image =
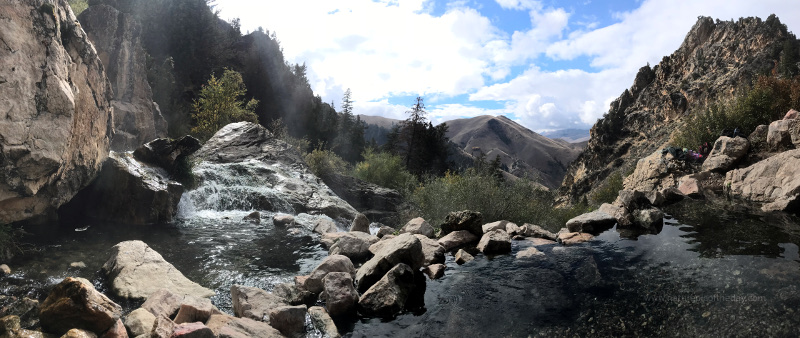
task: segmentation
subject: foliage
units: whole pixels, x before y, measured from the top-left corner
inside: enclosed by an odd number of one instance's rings
[[[798,40],[796,40],[792,34],[783,43],[781,55],[778,70],[780,75],[787,78],[791,78],[800,74],[800,70],[798,67],[798,62],[800,62],[800,48],[798,48]]]
[[[305,155],[305,160],[309,167],[312,173],[321,178],[326,177],[332,173],[343,174],[347,172],[348,166],[346,162],[332,151],[318,148]]]
[[[69,0],[68,2],[74,13],[77,16],[86,9],[88,8],[88,4],[87,0]]]
[[[311,146],[311,145],[308,139],[304,137],[302,138],[298,138],[290,136],[288,132],[288,129],[281,118],[276,119],[278,120],[273,120],[269,125],[268,129],[273,133],[273,136],[286,142],[293,146],[297,150],[302,154],[307,153]]]
[[[337,135],[334,140],[332,148],[344,159],[350,163],[354,163],[360,160],[365,147],[364,131],[366,127],[359,117],[355,117],[353,113],[353,103],[351,90],[347,88],[342,100],[342,111],[339,120]]]
[[[598,206],[604,203],[611,203],[615,201],[619,193],[619,191],[623,189],[623,175],[618,171],[615,172],[607,176],[605,180],[588,196],[592,206]]]
[[[356,178],[385,187],[397,190],[405,196],[409,195],[418,183],[415,177],[406,170],[401,158],[386,152],[377,152],[371,148],[367,148],[363,155],[364,161],[360,162],[355,166],[353,174]]]
[[[395,126],[387,137],[387,142],[384,146],[385,150],[402,158],[409,172],[420,178],[429,175],[443,175],[449,168],[447,161],[449,140],[446,135],[449,127],[443,123],[434,127],[425,117],[426,113],[422,97],[417,97],[416,101],[411,110],[407,111],[409,118],[401,122],[399,126]]]
[[[505,182],[481,175],[472,169],[462,174],[447,173],[442,177],[430,179],[414,191],[410,199],[419,209],[421,216],[435,226],[441,224],[448,213],[461,210],[472,210],[482,212],[484,222],[507,220],[518,224],[531,223],[544,226],[554,231],[563,227],[567,220],[583,212],[585,208],[580,206],[572,209],[558,209],[553,207],[554,193],[540,188],[532,181],[521,179]]]
[[[226,69],[221,78],[216,78],[213,74],[207,84],[200,92],[199,97],[193,104],[195,127],[191,129],[192,134],[202,140],[207,140],[222,127],[230,123],[244,121],[258,123],[254,110],[258,103],[254,98],[245,104],[241,98],[247,93],[240,73]]]
[[[22,248],[19,242],[23,234],[22,230],[13,228],[11,224],[4,224],[0,223],[0,260],[4,260],[9,259],[16,254],[22,252]]]
[[[789,109],[800,107],[800,79],[796,78],[792,79],[760,76],[752,88],[728,101],[719,100],[703,111],[695,115],[674,135],[673,144],[682,148],[696,149],[705,142],[713,143],[724,130],[731,130],[738,128],[743,136],[749,135],[758,125],[767,124],[782,117]]]

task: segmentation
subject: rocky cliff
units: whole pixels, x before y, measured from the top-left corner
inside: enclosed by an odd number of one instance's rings
[[[783,41],[791,36],[774,15],[764,21],[758,18],[747,18],[736,21],[716,21],[707,17],[700,17],[687,35],[683,43],[672,55],[664,57],[660,63],[652,68],[648,65],[640,69],[631,88],[625,90],[620,97],[613,101],[607,114],[591,128],[591,138],[584,152],[570,165],[559,192],[561,202],[569,204],[579,200],[615,171],[626,171],[636,165],[637,160],[646,156],[668,143],[671,135],[685,119],[716,100],[729,97],[739,88],[750,85],[757,75],[774,72],[779,60]]]
[[[146,53],[142,45],[141,38],[142,30],[140,25],[131,14],[121,12],[105,3],[90,7],[81,13],[79,21],[93,43],[105,67],[114,92],[112,104],[114,108],[114,124],[115,134],[110,148],[115,151],[130,151],[158,137],[166,137],[167,125],[158,107],[154,102],[151,88],[147,81]]]
[[[70,8],[66,0],[24,0],[0,2],[0,99],[0,223],[14,222],[48,214],[67,201],[94,178],[108,154],[113,122],[111,104],[112,90],[100,59]]]

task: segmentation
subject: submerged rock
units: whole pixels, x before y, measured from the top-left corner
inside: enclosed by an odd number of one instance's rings
[[[361,297],[359,301],[359,312],[367,316],[391,317],[397,314],[406,307],[406,302],[413,291],[415,287],[415,281],[414,272],[411,267],[403,263],[399,263],[389,271],[377,282],[368,289]]]
[[[102,269],[110,281],[111,291],[117,297],[135,299],[144,299],[160,289],[166,289],[179,295],[190,295],[203,298],[216,295],[213,291],[191,281],[187,278],[171,264],[165,261],[161,255],[141,241],[126,241],[113,246],[111,256],[107,262],[103,265]]]
[[[122,311],[121,307],[96,290],[91,284],[68,276],[52,290],[41,306],[40,313],[41,326],[47,331],[59,334],[63,334],[73,328],[85,329],[100,334],[112,327],[120,318]]]
[[[545,254],[534,247],[530,247],[528,248],[520,251],[516,254],[516,258],[519,259],[545,258]]]

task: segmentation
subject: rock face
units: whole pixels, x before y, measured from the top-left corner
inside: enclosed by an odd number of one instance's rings
[[[374,221],[388,223],[393,221],[404,202],[402,195],[397,191],[383,187],[349,176],[333,173],[325,177],[322,177],[323,181],[340,197],[346,201],[355,208],[365,214],[369,218]]]
[[[779,55],[771,51],[782,50],[783,41],[788,37],[785,27],[776,17],[772,16],[764,21],[758,18],[744,18],[737,21],[715,21],[708,17],[701,17],[688,33],[683,43],[672,55],[664,57],[659,64],[653,67],[645,66],[640,69],[631,88],[624,91],[611,105],[607,114],[594,125],[591,131],[591,138],[585,150],[570,166],[559,191],[560,201],[566,204],[577,202],[600,184],[613,172],[621,172],[635,165],[636,161],[665,146],[674,130],[689,118],[717,99],[725,99],[743,84],[750,83],[760,74],[768,73],[779,60]],[[645,191],[641,189],[632,189],[626,184],[627,189]]]
[[[111,152],[98,177],[88,188],[80,192],[67,206],[70,212],[77,210],[85,216],[100,220],[140,225],[171,222],[176,214],[179,202],[184,191],[183,185],[170,179],[168,174],[164,169],[139,162],[129,153],[123,153]]]
[[[111,282],[111,290],[117,297],[136,299],[144,299],[160,289],[167,289],[179,295],[190,295],[203,298],[215,295],[213,291],[203,287],[189,280],[171,264],[165,261],[161,255],[141,241],[126,241],[115,245],[112,249],[112,254],[108,261],[103,265],[102,269]]]
[[[749,142],[746,138],[740,137],[731,138],[729,137],[723,136],[715,141],[713,148],[708,157],[703,163],[702,168],[705,171],[726,171],[732,168],[735,163],[746,155],[749,149]]]
[[[444,222],[441,226],[441,236],[444,236],[454,231],[466,230],[475,235],[476,236],[482,236],[483,234],[482,226],[483,222],[483,218],[480,212],[465,210],[464,211],[452,212],[447,215]]]
[[[0,216],[0,223],[9,223],[41,216],[52,216],[54,211],[92,181],[99,171],[108,154],[110,139],[113,134],[111,109],[112,90],[99,57],[68,5],[67,1],[24,0],[3,2],[0,7],[4,19],[0,23],[0,40],[4,42],[0,54],[0,107],[5,107],[0,124]]]
[[[122,308],[99,292],[95,290],[93,286],[80,280],[68,277],[55,287],[42,304],[40,311],[40,318],[42,326],[46,331],[59,334],[63,334],[73,328],[85,329],[99,334],[104,332],[114,325],[120,319]]]
[[[778,210],[795,212],[800,208],[800,204],[797,198],[800,193],[800,148],[781,153],[752,165],[746,168],[733,170],[727,173],[724,184],[728,193],[733,196],[745,200],[763,204],[762,211],[773,211]]]
[[[147,81],[146,53],[142,45],[140,36],[143,31],[132,15],[120,12],[107,4],[93,5],[83,11],[79,17],[80,23],[88,35],[105,67],[114,92],[114,97],[112,101],[115,133],[111,143],[111,149],[115,151],[130,151],[153,139],[166,136],[167,125],[157,106],[153,101],[151,89]]]
[[[241,191],[231,192],[242,207],[270,211],[279,211],[294,214],[304,213],[315,214],[321,213],[333,218],[353,219],[358,211],[337,196],[315,176],[310,172],[301,155],[290,145],[276,138],[265,128],[257,124],[246,122],[240,122],[227,125],[221,129],[191,157],[202,162],[195,166],[194,172],[201,181],[215,179],[223,170],[237,176],[223,183],[258,187],[271,190],[269,196],[256,193],[251,196],[242,196]],[[196,194],[194,203],[206,203],[202,182]],[[268,197],[280,194],[280,200],[269,201]]]
[[[386,241],[379,251],[357,271],[356,276],[359,291],[365,291],[375,283],[388,271],[398,264],[403,263],[410,266],[415,272],[423,266],[425,257],[422,249],[422,245],[418,238],[411,234],[405,233]]]
[[[391,317],[397,314],[406,306],[406,302],[413,291],[415,287],[414,271],[408,265],[400,263],[389,271],[376,283],[372,286],[364,293],[359,301],[359,311],[363,314],[368,316]]]

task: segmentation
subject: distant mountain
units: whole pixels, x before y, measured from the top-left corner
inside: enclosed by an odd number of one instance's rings
[[[378,116],[361,115],[357,115],[361,120],[366,123],[366,128],[364,133],[364,137],[367,142],[370,142],[374,140],[377,145],[384,145],[387,141],[387,136],[393,127],[402,121]]]
[[[536,133],[503,116],[480,116],[472,118],[452,120],[446,122],[449,127],[448,138],[467,153],[476,156],[481,152],[485,153],[488,161],[499,155],[503,164],[508,167],[510,173],[518,177],[522,177],[527,175],[538,176],[542,184],[550,188],[559,187],[569,164],[579,155],[581,148],[560,140],[554,140]]]
[[[385,128],[390,129],[395,125],[399,124],[402,120],[398,120],[379,116],[361,115],[357,115],[360,119],[366,123]]]
[[[563,129],[561,130],[557,130],[545,132],[541,132],[540,135],[547,137],[551,139],[561,139],[566,141],[570,143],[579,143],[588,141],[590,138],[590,129]]]

